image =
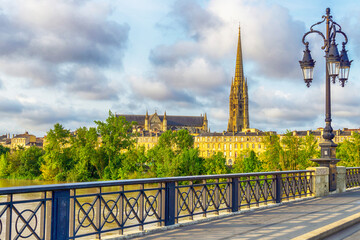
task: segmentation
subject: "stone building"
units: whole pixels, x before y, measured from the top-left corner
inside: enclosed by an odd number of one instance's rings
[[[27,132],[23,133],[25,134],[18,134],[14,136],[11,140],[11,149],[16,149],[20,147],[23,148],[27,148],[31,146],[36,146],[37,140],[35,135],[30,134]]]
[[[182,129],[186,129],[192,134],[198,134],[208,132],[208,122],[206,112],[203,117],[202,115],[198,116],[177,116],[167,115],[166,112],[162,115],[158,115],[156,111],[153,115],[150,115],[146,111],[146,115],[128,115],[116,114],[117,117],[121,116],[125,117],[126,121],[131,122],[136,122],[136,125],[134,127],[134,131],[139,132],[163,132],[169,130],[176,131]]]
[[[228,165],[232,165],[236,158],[240,157],[242,151],[247,150],[252,150],[256,153],[259,154],[266,150],[262,139],[269,134],[275,134],[279,135],[281,141],[286,134],[278,134],[275,132],[263,132],[256,129],[250,129],[252,130],[235,133],[223,132],[225,133],[204,133],[194,137],[194,147],[199,149],[200,156],[205,158],[210,157],[218,152],[222,152]],[[351,139],[353,132],[360,132],[360,129],[353,129],[349,130],[345,128],[342,130],[334,130],[333,132],[335,135],[333,142],[337,144]],[[300,138],[304,138],[309,135],[313,135],[319,144],[322,140],[323,128],[318,128],[317,130],[297,131],[292,131],[292,135]],[[319,145],[318,148],[320,150]]]
[[[0,145],[4,146],[5,147],[11,148],[11,141],[10,134],[3,134],[5,135],[1,135],[0,138]]]

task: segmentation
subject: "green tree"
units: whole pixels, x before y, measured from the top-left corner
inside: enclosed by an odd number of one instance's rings
[[[340,165],[350,167],[356,167],[360,166],[360,134],[356,132],[352,132],[352,137],[348,140],[346,140],[337,147],[337,152],[336,154],[337,158],[341,159],[341,161],[337,164]]]
[[[302,142],[302,145],[300,151],[300,155],[298,163],[298,169],[303,170],[311,166],[316,166],[317,164],[316,163],[311,161],[311,159],[319,158],[320,156],[320,152],[318,149],[318,142],[313,134],[311,134],[306,136]]]
[[[256,154],[253,150],[245,150],[240,153],[240,157],[238,157],[232,167],[232,172],[235,173],[242,173],[261,172],[262,170],[262,165]]]
[[[109,110],[109,115],[105,122],[99,121],[95,121],[97,128],[97,132],[101,137],[101,143],[99,149],[102,162],[97,164],[99,168],[104,174],[100,177],[110,179],[117,179],[119,176],[119,170],[121,167],[121,162],[124,157],[123,152],[129,150],[131,146],[133,146],[135,141],[131,137],[131,133],[132,127],[134,123],[130,123],[126,121],[125,117],[118,117]],[[104,170],[100,168],[105,167]]]
[[[194,138],[190,135],[188,130],[186,129],[182,129],[176,132],[175,133],[175,142],[178,148],[181,152],[185,150],[186,149],[192,149],[194,146]]]
[[[8,158],[8,154],[9,153],[0,155],[0,178],[6,178],[10,175],[10,171],[9,167],[10,163]]]
[[[263,138],[263,142],[265,150],[260,156],[260,159],[263,164],[263,167],[264,171],[272,171],[283,170],[281,164],[280,166],[280,162],[283,157],[283,150],[280,143],[280,138],[279,136],[275,134],[267,133],[267,135]]]
[[[229,170],[227,166],[226,165],[226,160],[222,152],[217,152],[217,153],[208,158],[205,158],[204,161],[204,172],[206,175],[217,174],[225,174],[229,172]]]
[[[158,144],[152,149],[148,150],[147,155],[149,167],[150,171],[154,173],[158,177],[164,177],[192,175],[196,175],[201,173],[202,169],[201,165],[202,160],[199,156],[199,152],[193,148],[194,142],[193,138],[190,134],[187,129],[183,129],[176,132],[169,130],[165,132],[159,137]]]
[[[10,152],[10,148],[6,147],[5,147],[2,145],[0,145],[0,155],[6,154],[6,153]]]
[[[294,170],[298,169],[298,162],[301,154],[300,153],[300,149],[302,145],[302,139],[299,137],[293,135],[293,133],[288,130],[281,140],[281,144],[283,144],[283,158],[280,159],[281,168],[284,170]]]
[[[152,172],[147,172],[148,169],[147,164],[147,160],[145,152],[145,148],[143,146],[136,149],[137,148],[132,148],[128,151],[124,153],[124,157],[121,168],[119,172],[119,177],[122,179],[130,179],[148,177],[155,177],[155,174],[151,173]]]
[[[179,165],[174,152],[171,148],[167,147],[166,148],[159,145],[158,145],[147,151],[147,158],[149,159],[150,163],[150,170],[155,173],[156,177],[166,177],[179,176]]]
[[[62,181],[66,180],[68,172],[74,167],[74,163],[71,157],[70,146],[69,148],[70,130],[65,129],[61,124],[57,123],[54,125],[54,129],[50,129],[47,133],[46,139],[46,143],[44,147],[45,153],[43,157],[44,161],[40,168],[42,173],[42,177],[46,180],[55,180]]]
[[[98,136],[95,128],[89,128],[83,127],[76,130],[76,135],[71,136],[70,140],[71,148],[71,155],[74,162],[74,167],[71,172],[69,176],[69,180],[76,181],[87,181],[98,178],[102,175],[99,169],[104,169],[98,166],[99,160],[100,159],[99,154],[97,150],[98,144]]]
[[[21,157],[22,153],[24,150],[24,148],[18,148],[18,150],[14,151],[9,154],[6,155],[8,166],[7,170],[9,174],[8,176],[11,178],[18,178],[19,176],[19,174],[18,174],[21,164]]]
[[[200,175],[203,173],[203,159],[199,157],[199,153],[198,149],[190,148],[188,149],[184,149],[182,153],[177,156],[179,164],[179,175],[183,176],[187,176]]]
[[[170,131],[172,130],[168,130],[164,132],[163,132],[158,139],[157,147],[158,145],[159,147],[160,148],[175,148],[176,146],[176,132]]]
[[[44,152],[44,150],[36,146],[30,146],[32,147],[22,150],[19,151],[20,164],[17,173],[18,177],[28,179],[34,179],[38,178],[41,174],[42,173],[40,169],[42,164]]]

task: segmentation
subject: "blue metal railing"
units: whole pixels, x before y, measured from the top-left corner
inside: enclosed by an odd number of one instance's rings
[[[348,168],[347,166],[346,171],[346,188],[360,187],[360,167],[352,167]]]
[[[5,188],[0,189],[0,239],[16,239],[20,238],[41,239],[82,239],[87,236],[92,239],[115,234],[123,234],[125,229],[137,227],[143,232],[145,226],[164,226],[172,225],[184,219],[192,219],[198,215],[205,217],[211,214],[218,214],[222,212],[235,212],[241,209],[262,204],[277,203],[295,198],[312,195],[313,171],[284,171],[282,172],[271,172],[196,176],[110,181],[48,185]]]

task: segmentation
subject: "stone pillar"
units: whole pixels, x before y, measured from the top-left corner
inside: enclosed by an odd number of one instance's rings
[[[317,197],[325,196],[329,194],[329,168],[327,167],[310,167],[306,169],[309,170],[314,170],[313,177],[312,185],[314,196]]]
[[[337,169],[337,187],[336,191],[337,193],[341,193],[346,191],[346,167],[342,166],[337,166],[336,171]]]

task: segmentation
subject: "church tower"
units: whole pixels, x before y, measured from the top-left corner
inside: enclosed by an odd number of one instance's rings
[[[248,92],[247,81],[244,76],[243,69],[241,41],[240,26],[239,29],[238,41],[236,61],[235,77],[232,81],[229,99],[229,118],[227,132],[238,132],[250,127],[249,123],[248,102]]]

